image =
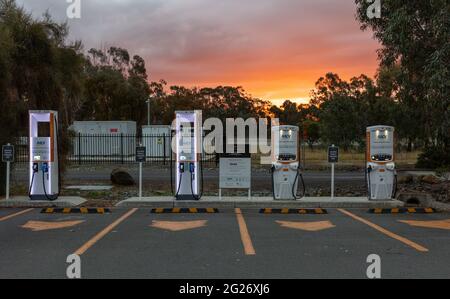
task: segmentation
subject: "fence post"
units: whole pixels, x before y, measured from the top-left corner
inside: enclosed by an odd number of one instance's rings
[[[171,132],[169,136],[170,152],[169,150],[170,154],[170,165],[171,169],[174,161],[174,155],[172,146],[173,140],[173,136]]]
[[[78,135],[78,163],[80,166],[82,162],[81,159],[81,132],[79,132]]]
[[[163,156],[164,154],[163,159],[163,165],[166,165],[166,148],[167,150],[166,143],[166,135],[164,132],[163,137],[163,149],[164,153]]]
[[[121,164],[124,164],[124,149],[123,147],[124,135],[125,134],[121,133],[121,147],[120,145],[121,153]]]
[[[299,158],[303,163],[302,162],[303,166],[302,164],[303,169],[306,169],[306,144],[302,139],[301,146],[301,154]]]

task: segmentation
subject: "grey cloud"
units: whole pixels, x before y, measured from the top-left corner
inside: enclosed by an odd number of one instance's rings
[[[356,55],[373,51],[374,43],[369,41],[371,35],[359,31],[358,25],[354,18],[355,7],[353,1],[330,0],[124,0],[82,0],[82,19],[69,21],[71,28],[71,39],[82,39],[87,49],[104,45],[118,45],[129,49],[131,53],[137,53],[146,59],[154,80],[165,78],[171,81],[204,81],[226,76],[238,71],[251,74],[261,68],[272,68],[293,66],[306,69],[313,68],[318,62],[329,67],[336,59],[336,54],[348,53]],[[65,20],[66,0],[19,0],[26,8],[31,9],[36,14],[40,14],[47,9],[59,20]],[[357,46],[349,47],[349,43],[355,44],[357,40]]]

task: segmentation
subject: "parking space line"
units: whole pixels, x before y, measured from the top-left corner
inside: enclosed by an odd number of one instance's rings
[[[89,249],[110,232],[121,223],[132,215],[138,210],[137,208],[133,208],[121,217],[109,225],[95,236],[87,242],[75,252],[75,254],[80,256],[82,255]]]
[[[403,243],[406,245],[411,247],[416,250],[420,252],[428,252],[430,251],[426,248],[408,239],[391,232],[384,228],[367,220],[356,215],[346,210],[342,209],[338,209],[338,211],[352,218],[369,226],[385,235]]]
[[[235,211],[242,241],[244,248],[245,255],[256,255],[256,252],[253,245],[245,220],[242,213],[241,209],[237,208],[236,207]]]
[[[35,209],[31,208],[29,209],[27,209],[10,215],[0,218],[0,222],[2,222],[21,215],[32,211],[33,210]]]
[[[398,222],[402,223],[407,224],[414,227],[427,228],[437,229],[450,230],[450,219],[446,219],[448,220],[439,220],[425,221],[405,220],[398,220]]]

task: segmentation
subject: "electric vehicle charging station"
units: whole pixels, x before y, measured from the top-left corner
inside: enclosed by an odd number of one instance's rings
[[[368,188],[369,200],[379,201],[386,200],[391,200],[395,198],[397,185],[397,177],[394,150],[394,138],[395,128],[388,126],[375,126],[367,128],[366,132],[367,140],[367,149],[366,158],[367,162],[366,173],[367,184]]]
[[[175,140],[176,162],[175,169],[176,177],[176,191],[175,198],[178,200],[200,200],[202,196],[202,186],[203,174],[201,158],[202,148],[203,143],[202,140],[203,135],[202,124],[202,111],[197,110],[195,111],[177,111],[175,123]]]
[[[299,135],[299,127],[293,126],[274,126],[271,131],[272,139],[272,186],[273,196],[275,200],[295,200],[299,198],[297,194],[299,181],[301,181],[303,193],[300,197],[304,197],[305,193],[305,186],[300,164]]]
[[[53,201],[57,199],[60,191],[59,164],[59,154],[58,150],[59,146],[58,137],[58,113],[55,111],[29,111],[29,169],[30,173],[29,180],[29,196],[31,200],[46,200]]]

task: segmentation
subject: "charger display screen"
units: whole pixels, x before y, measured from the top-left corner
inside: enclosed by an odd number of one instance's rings
[[[37,129],[38,136],[36,137],[50,137],[50,122],[38,122],[37,125]]]

